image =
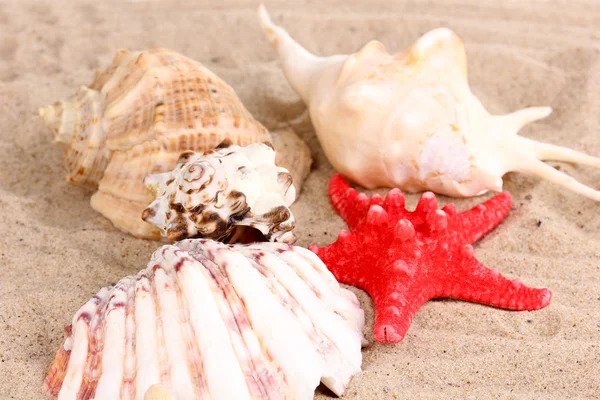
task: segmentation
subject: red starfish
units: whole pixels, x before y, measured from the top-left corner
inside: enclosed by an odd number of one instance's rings
[[[395,343],[403,339],[417,310],[428,300],[442,297],[469,301],[511,310],[533,310],[542,308],[549,304],[552,293],[547,289],[528,288],[518,280],[508,280],[496,270],[490,270],[474,258],[472,244],[497,226],[510,213],[511,197],[508,192],[501,193],[468,211],[458,213],[452,203],[439,210],[433,193],[427,192],[422,195],[414,212],[406,211],[403,193],[398,189],[391,189],[384,200],[379,195],[367,196],[351,188],[341,175],[337,174],[329,182],[329,195],[333,206],[352,231],[341,231],[336,242],[324,248],[310,247],[324,262],[338,281],[361,288],[370,294],[375,304],[376,314],[374,337],[378,342]]]

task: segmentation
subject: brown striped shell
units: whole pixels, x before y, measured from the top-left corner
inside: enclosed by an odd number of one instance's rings
[[[241,146],[271,140],[269,132],[251,116],[232,88],[201,64],[173,51],[161,48],[140,52],[119,51],[110,66],[105,71],[98,73],[90,87],[81,87],[73,97],[38,110],[40,115],[55,134],[55,141],[64,145],[67,176],[69,182],[98,190],[91,199],[92,207],[107,217],[120,229],[142,238],[160,239],[159,230],[141,219],[142,210],[153,200],[141,181],[149,174],[164,172],[173,169],[181,152],[188,150],[204,152],[213,148],[226,139]]]
[[[338,395],[343,393],[352,375],[360,371],[362,334],[364,315],[354,294],[340,286],[318,257],[307,249],[278,243],[262,243],[249,246],[224,244],[205,239],[190,239],[157,249],[146,269],[136,275],[124,278],[113,287],[104,288],[78,310],[66,331],[66,340],[57,353],[44,382],[44,388],[50,399],[129,399],[158,398],[230,400],[263,399],[311,399],[320,381]]]

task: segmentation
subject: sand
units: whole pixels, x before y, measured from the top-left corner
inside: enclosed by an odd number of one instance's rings
[[[65,183],[61,151],[34,112],[37,108],[72,94],[78,86],[92,81],[94,69],[107,65],[119,48],[142,49],[161,46],[179,51],[206,64],[236,89],[249,110],[271,130],[289,124],[310,144],[316,166],[293,210],[299,224],[296,232],[301,245],[330,243],[344,225],[327,202],[326,185],[333,171],[320,149],[305,107],[284,78],[274,52],[260,30],[255,15],[256,2],[240,0],[181,2],[173,0],[116,2],[104,1],[4,1],[0,5],[0,222],[3,232],[0,242],[0,399],[44,399],[41,387],[48,366],[63,339],[63,329],[79,306],[99,289],[143,268],[159,244],[136,239],[120,232],[90,207],[88,191]],[[505,399],[598,398],[600,390],[600,204],[536,179],[517,174],[505,175],[505,188],[514,196],[514,208],[505,222],[475,246],[476,256],[487,265],[536,287],[550,287],[554,293],[551,305],[537,312],[509,312],[470,303],[446,300],[429,302],[418,312],[405,340],[397,345],[372,345],[364,349],[363,372],[353,379],[344,399],[501,398]],[[456,31],[465,41],[472,88],[491,112],[502,113],[533,105],[552,105],[553,115],[521,131],[526,136],[600,155],[600,8],[597,1],[505,1],[501,6],[490,0],[337,2],[267,2],[275,21],[282,24],[310,50],[320,55],[354,51],[370,39],[379,38],[391,52],[401,51],[427,30],[444,25]],[[589,185],[600,184],[600,171],[561,163],[550,163]],[[366,336],[372,340],[373,308],[369,297],[356,289],[367,316]],[[486,197],[455,201],[461,211],[482,201]],[[408,205],[413,206],[419,196],[411,194]]]

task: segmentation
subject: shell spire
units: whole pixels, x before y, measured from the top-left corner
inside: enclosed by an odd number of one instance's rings
[[[54,133],[54,142],[64,145],[65,166],[67,171],[66,180],[71,183],[83,186],[89,189],[96,188],[109,161],[110,151],[105,147],[106,133],[101,122],[104,109],[104,100],[102,95],[99,91],[82,86],[73,96],[67,99],[39,109],[38,115]],[[85,116],[80,112],[85,109]],[[83,132],[81,126],[86,126]]]
[[[322,70],[330,61],[331,57],[319,57],[314,55],[309,52],[292,38],[285,30],[273,23],[264,5],[260,4],[258,11],[259,21],[262,28],[273,46],[277,51],[280,57],[285,75],[291,85],[304,101],[308,104],[312,85],[316,73]]]
[[[262,5],[258,11],[261,27],[280,55],[284,72],[290,83],[307,105],[320,143],[329,161],[338,172],[365,188],[396,187],[409,192],[430,191],[451,196],[464,197],[480,195],[490,190],[502,191],[504,173],[515,171],[540,177],[600,202],[600,192],[545,164],[545,160],[562,161],[600,167],[600,159],[566,148],[531,140],[516,135],[524,125],[548,116],[552,110],[548,107],[534,107],[499,116],[491,115],[471,91],[468,83],[466,54],[462,40],[448,28],[435,29],[425,34],[403,53],[391,55],[379,41],[370,41],[354,54],[315,57],[300,46],[281,28],[272,23]]]

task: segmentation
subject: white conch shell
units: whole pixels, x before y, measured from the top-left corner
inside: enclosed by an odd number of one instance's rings
[[[263,243],[250,246],[230,245],[203,239],[191,239],[158,248],[147,267],[136,275],[124,278],[113,287],[104,288],[78,310],[66,331],[66,340],[57,353],[44,382],[44,388],[50,399],[142,399],[150,387],[159,384],[150,394],[170,395],[179,400],[200,399],[226,400],[263,399],[312,399],[320,380],[338,396],[343,393],[352,375],[361,371],[364,315],[354,294],[340,286],[318,257],[307,249],[276,243]]]
[[[275,151],[269,145],[262,143],[255,143],[242,148],[225,141],[215,149],[203,154],[191,152],[183,153],[173,171],[149,176],[145,178],[144,183],[156,196],[156,200],[143,211],[142,219],[160,228],[162,235],[172,241],[195,237],[223,240],[231,235],[233,229],[239,226],[250,226],[260,231],[268,240],[292,243],[295,239],[291,231],[296,224],[289,207],[295,199],[295,190],[290,173],[285,168],[275,166]]]
[[[204,152],[210,150],[226,139],[241,146],[256,142],[271,141],[270,133],[251,116],[232,88],[201,64],[166,48],[138,52],[119,51],[106,71],[99,72],[90,87],[81,87],[75,95],[65,100],[40,109],[38,113],[55,134],[55,141],[63,145],[68,181],[97,191],[91,198],[92,207],[112,221],[115,226],[140,238],[160,239],[159,230],[141,219],[142,210],[154,199],[141,182],[147,175],[172,170],[181,153],[188,150]],[[296,181],[298,192],[302,182]],[[293,168],[285,162],[284,167]]]
[[[548,107],[527,108],[504,116],[491,116],[470,90],[467,78],[466,57],[462,41],[450,30],[442,28],[427,33],[402,55],[391,56],[380,42],[371,41],[355,54],[318,57],[309,53],[297,43],[281,28],[272,23],[263,5],[259,9],[260,24],[279,54],[285,74],[292,86],[308,106],[312,121],[324,151],[334,168],[355,182],[367,188],[382,187],[397,187],[409,191],[429,190],[457,197],[478,195],[490,190],[501,191],[503,174],[510,171],[519,171],[539,176],[595,200],[600,200],[600,192],[588,187],[539,160],[551,160],[573,162],[600,167],[600,159],[569,149],[535,141],[515,135],[523,125],[547,116],[552,110]]]

